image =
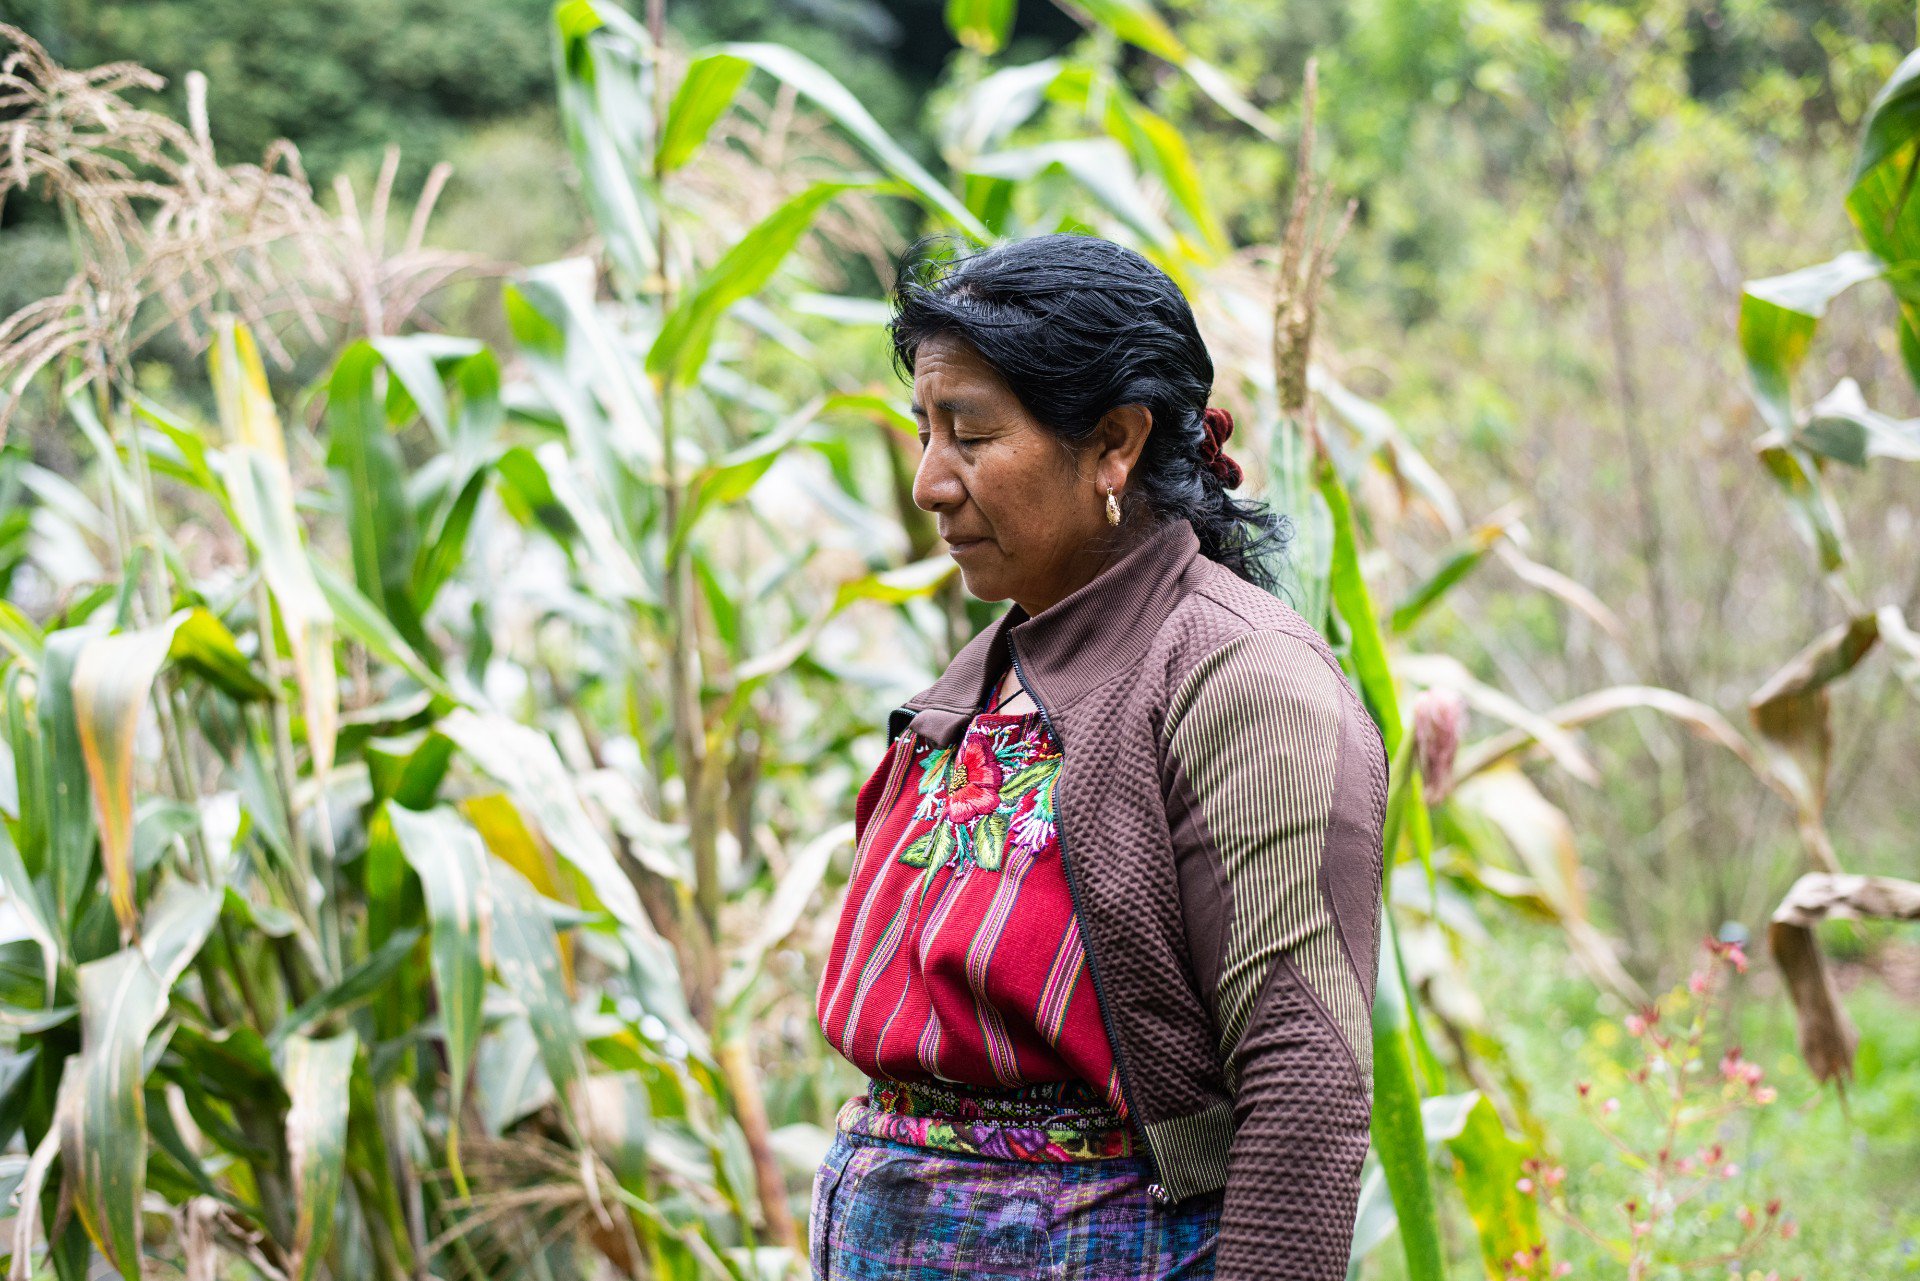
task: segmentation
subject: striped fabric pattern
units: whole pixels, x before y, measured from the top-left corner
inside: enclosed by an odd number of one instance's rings
[[[895,743],[875,775],[888,779],[859,835],[855,868],[819,991],[818,1012],[823,1033],[845,1058],[875,1079],[1005,1088],[1068,1080],[1085,1081],[1125,1117],[1125,1105],[1059,852],[1051,791],[1063,754],[1037,712],[977,714],[957,744],[940,748],[909,735]]]
[[[1187,674],[1170,703],[1166,731],[1169,752],[1191,781],[1232,891],[1232,922],[1215,998],[1221,1051],[1231,1085],[1238,1086],[1239,1048],[1266,978],[1282,956],[1289,953],[1312,991],[1334,1019],[1366,1082],[1371,1082],[1371,1034],[1366,994],[1346,957],[1322,882],[1322,867],[1341,731],[1340,678],[1307,641],[1277,630],[1248,631],[1217,649]]]

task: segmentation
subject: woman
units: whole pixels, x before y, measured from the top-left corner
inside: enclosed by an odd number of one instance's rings
[[[970,593],[1014,604],[962,650],[935,684],[892,713],[888,753],[858,796],[853,874],[817,999],[827,1040],[871,1079],[866,1095],[848,1100],[815,1181],[809,1252],[822,1278],[1344,1278],[1371,1111],[1370,1007],[1377,963],[1387,765],[1380,736],[1322,638],[1268,591],[1280,517],[1230,494],[1242,474],[1222,449],[1232,419],[1207,403],[1214,372],[1187,301],[1169,278],[1135,252],[1093,237],[1050,234],[955,259],[910,255],[890,322],[896,361],[912,382],[923,450],[912,494],[936,521]]]

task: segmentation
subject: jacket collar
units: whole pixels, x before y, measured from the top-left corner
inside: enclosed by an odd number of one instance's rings
[[[1009,642],[1017,652],[1030,692],[1051,715],[1140,661],[1180,596],[1180,581],[1200,551],[1198,537],[1187,520],[1167,521],[1080,588],[1033,617],[1015,604],[962,648],[936,683],[907,702],[890,718],[890,738],[906,728],[939,745],[957,741],[1008,660]]]

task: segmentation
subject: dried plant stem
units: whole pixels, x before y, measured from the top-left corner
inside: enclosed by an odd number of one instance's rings
[[[1309,390],[1309,371],[1318,304],[1335,251],[1354,218],[1358,204],[1350,200],[1338,225],[1330,236],[1324,228],[1331,185],[1313,172],[1317,101],[1317,60],[1308,60],[1302,93],[1301,134],[1296,155],[1294,189],[1276,275],[1272,354],[1280,412],[1299,419],[1318,459],[1326,454]]]

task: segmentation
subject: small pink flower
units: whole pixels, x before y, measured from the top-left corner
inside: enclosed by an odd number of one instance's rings
[[[1523,1177],[1516,1182],[1516,1187],[1521,1193],[1531,1195],[1535,1189],[1535,1185],[1532,1179]]]
[[[1705,994],[1708,988],[1708,975],[1703,971],[1696,971],[1689,978],[1689,989],[1696,996]]]
[[[1619,1110],[1620,1104],[1618,1098],[1609,1098],[1602,1104],[1602,1110],[1604,1114],[1611,1115],[1615,1113]]]
[[[1721,1170],[1722,1177],[1729,1179],[1736,1177],[1739,1171],[1738,1164],[1729,1162]]]
[[[1647,1029],[1647,1024],[1644,1018],[1638,1014],[1630,1014],[1625,1021],[1625,1026],[1630,1035],[1636,1038],[1641,1037]]]

